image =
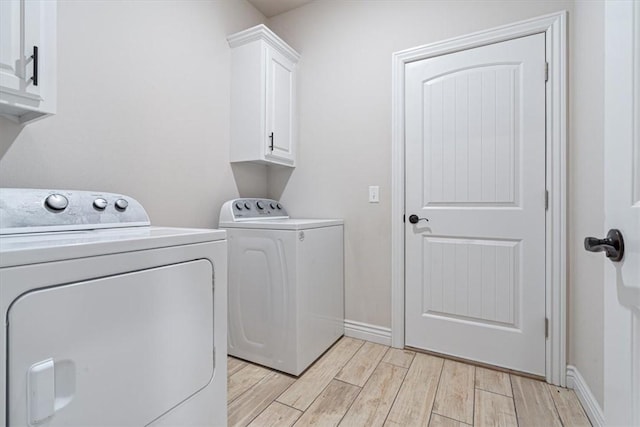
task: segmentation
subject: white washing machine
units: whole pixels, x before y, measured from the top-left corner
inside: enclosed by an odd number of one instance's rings
[[[244,199],[226,201],[221,210],[219,227],[227,230],[229,254],[229,327],[228,351],[230,355],[298,376],[338,339],[344,334],[344,300],[343,221],[335,219],[291,219],[283,206],[273,199]]]
[[[0,426],[226,426],[226,285],[227,273],[225,231],[152,227],[143,206],[130,197],[108,193],[14,189],[0,189],[0,311],[4,324],[0,331]]]

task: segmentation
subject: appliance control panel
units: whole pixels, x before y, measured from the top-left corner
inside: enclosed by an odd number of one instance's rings
[[[40,232],[67,231],[74,231],[103,228],[118,228],[123,227],[146,226],[150,225],[149,217],[141,204],[131,197],[119,194],[85,191],[36,189],[2,188],[0,192],[0,235]]]
[[[225,202],[221,210],[220,221],[236,221],[262,219],[288,219],[289,217],[284,207],[280,202],[271,199],[253,198],[240,198]]]

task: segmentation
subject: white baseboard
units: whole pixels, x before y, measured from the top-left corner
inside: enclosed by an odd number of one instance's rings
[[[602,409],[582,376],[576,367],[568,364],[567,369],[567,387],[574,390],[586,413],[586,414],[594,427],[600,427],[605,425],[604,420],[604,414]]]
[[[345,336],[355,338],[361,339],[389,346],[391,345],[391,332],[390,328],[387,328],[369,324],[345,319],[344,323],[345,329]]]

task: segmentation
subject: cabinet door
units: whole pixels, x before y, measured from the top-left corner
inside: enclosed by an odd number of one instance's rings
[[[42,10],[40,1],[14,0],[1,0],[0,5],[0,87],[5,91],[12,93],[18,93],[29,98],[39,99],[39,88],[31,79],[34,75],[34,46],[41,46],[40,35]]]
[[[265,158],[292,165],[295,160],[295,121],[293,116],[295,109],[295,65],[283,55],[272,49],[267,49],[266,92],[267,105],[266,114],[266,131]]]

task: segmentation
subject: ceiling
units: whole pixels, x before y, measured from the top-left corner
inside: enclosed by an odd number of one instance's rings
[[[296,8],[313,1],[314,0],[248,0],[251,4],[268,18],[269,18]]]

